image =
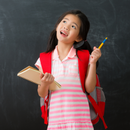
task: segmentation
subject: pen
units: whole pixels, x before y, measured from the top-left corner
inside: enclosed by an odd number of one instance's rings
[[[102,42],[98,48],[99,50],[101,48],[107,39],[107,37],[106,37],[103,42]]]

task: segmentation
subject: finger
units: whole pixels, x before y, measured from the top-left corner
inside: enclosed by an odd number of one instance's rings
[[[54,80],[54,76],[50,74],[50,77],[51,81]]]
[[[46,81],[48,81],[50,74],[48,73],[46,73],[45,76]]]
[[[49,82],[52,82],[53,80],[53,76],[51,74],[48,78]]]
[[[44,76],[41,72],[40,74],[40,78],[41,80]]]
[[[46,72],[42,78],[43,81],[45,81],[47,77],[47,73]]]
[[[53,80],[53,76],[49,73],[47,73],[45,78],[47,79],[45,80],[51,82]]]
[[[92,52],[95,54],[101,53],[101,50],[97,48]]]
[[[92,50],[92,54],[96,54],[100,52],[100,50],[99,49],[95,47],[93,51]]]
[[[96,48],[96,46],[94,46],[93,49],[94,51]]]

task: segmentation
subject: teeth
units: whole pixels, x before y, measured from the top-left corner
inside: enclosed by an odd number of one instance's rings
[[[63,31],[62,33],[66,35]]]
[[[67,36],[67,34],[65,34],[65,33],[61,31],[61,34],[63,34]]]

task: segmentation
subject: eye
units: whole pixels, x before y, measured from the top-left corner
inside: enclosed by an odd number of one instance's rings
[[[73,25],[72,24],[72,28],[76,29],[77,28]]]
[[[65,19],[64,21],[63,19],[63,23],[66,23]]]

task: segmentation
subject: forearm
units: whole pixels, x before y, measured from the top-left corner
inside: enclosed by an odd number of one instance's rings
[[[90,65],[88,66],[87,75],[86,73],[85,87],[87,92],[90,93],[95,89],[96,83],[96,63],[101,56],[101,50],[98,48],[94,47],[92,53],[91,52]]]
[[[39,96],[44,98],[45,97],[48,95],[48,90],[49,86],[46,86],[42,84],[40,85],[38,85],[38,90],[37,88],[38,94]]]
[[[87,92],[90,93],[95,89],[96,81],[96,62],[95,64],[91,64],[89,65],[87,74],[85,82],[85,87]]]

